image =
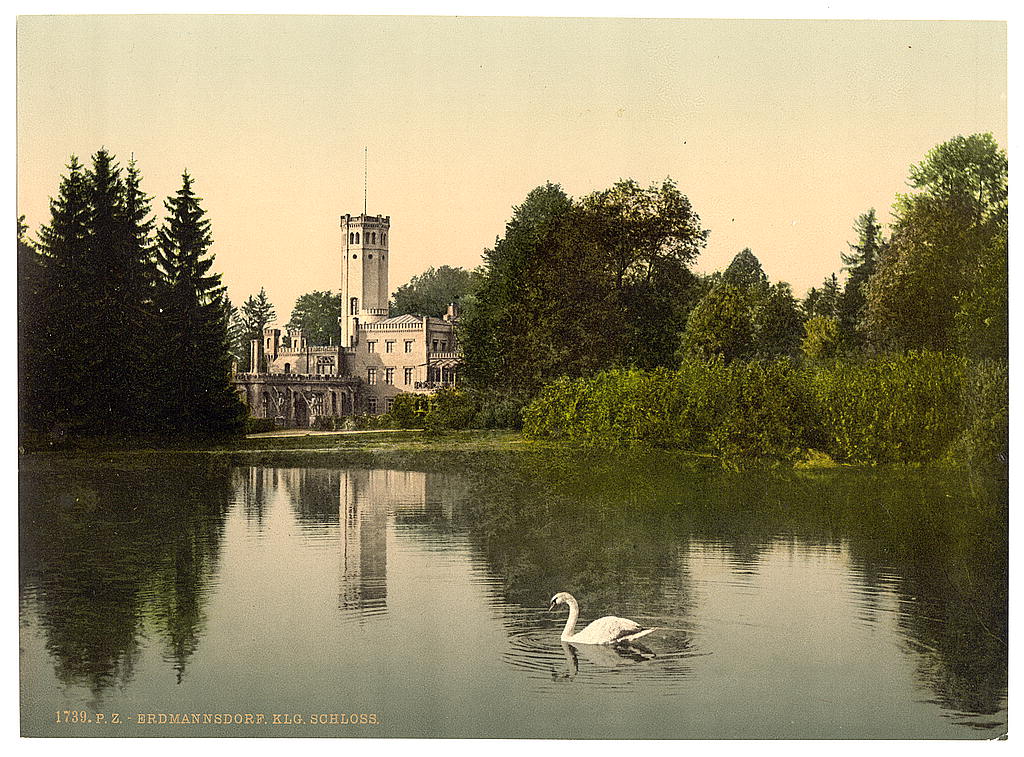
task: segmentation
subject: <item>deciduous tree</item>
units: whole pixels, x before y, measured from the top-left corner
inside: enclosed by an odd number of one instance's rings
[[[1008,330],[1006,269],[1008,232],[1007,175],[1008,166],[1006,154],[989,134],[977,134],[967,137],[957,137],[934,148],[920,165],[911,166],[909,184],[916,192],[899,196],[894,206],[891,240],[867,286],[867,323],[870,339],[886,349],[934,348],[951,349],[978,356],[1005,356]]]
[[[309,343],[318,345],[339,344],[341,337],[339,318],[342,312],[341,293],[334,294],[328,291],[314,291],[301,295],[295,302],[287,327],[302,329]]]
[[[478,270],[468,271],[462,268],[443,265],[437,268],[428,268],[424,273],[412,277],[408,283],[399,287],[392,296],[391,309],[391,316],[410,314],[438,317],[444,316],[450,303],[461,302],[465,297],[475,293],[482,281],[482,273]]]

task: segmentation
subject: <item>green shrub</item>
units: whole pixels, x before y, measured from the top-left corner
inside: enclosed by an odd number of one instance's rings
[[[395,396],[391,410],[383,416],[383,421],[388,427],[402,429],[423,428],[425,424],[425,418],[428,412],[429,398],[425,395],[406,393]]]
[[[331,431],[336,430],[336,421],[341,420],[326,416],[319,416],[314,419],[311,427],[313,430],[324,431]]]
[[[960,433],[950,448],[948,456],[949,462],[976,468],[988,469],[1005,467],[1008,463],[1009,421],[1009,377],[1008,362],[1001,360],[983,360],[971,366],[962,391],[962,419]]]
[[[706,361],[688,360],[676,371],[609,371],[584,379],[562,379],[546,387],[524,412],[524,431],[532,437],[565,438],[590,446],[655,446],[710,451],[725,457],[789,457],[804,447],[810,425],[810,395],[806,377],[787,360],[724,363],[720,358]]]
[[[990,361],[971,365],[964,358],[936,352],[913,352],[859,361],[844,360],[801,366],[787,360],[686,360],[677,371],[614,370],[578,379],[561,378],[547,385],[523,411],[523,430],[530,437],[568,440],[585,446],[608,447],[656,446],[716,454],[726,460],[757,458],[805,460],[823,456],[838,462],[865,464],[938,461],[942,460],[971,465],[1006,464],[1008,427],[1008,375],[1006,363]]]
[[[245,433],[248,434],[269,432],[276,430],[276,424],[274,419],[270,418],[256,418],[248,417],[245,423]]]
[[[838,461],[859,463],[920,462],[939,459],[944,455],[958,434],[962,419],[962,393],[968,365],[964,359],[942,353],[923,351],[883,357],[861,362],[839,361],[815,371],[812,382],[824,436],[825,451]]]
[[[427,430],[432,432],[464,429],[469,427],[478,410],[477,404],[469,393],[453,389],[444,388],[439,390],[430,398],[429,409],[424,418],[424,425]]]

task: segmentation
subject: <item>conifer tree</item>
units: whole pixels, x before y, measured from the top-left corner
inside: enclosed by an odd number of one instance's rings
[[[151,429],[157,423],[152,411],[160,403],[152,378],[160,368],[159,358],[161,350],[155,300],[159,276],[156,264],[155,220],[151,205],[151,197],[141,190],[141,173],[133,156],[127,165],[124,183],[122,239],[126,249],[125,263],[128,268],[125,279],[127,297],[124,317],[131,333],[131,379],[137,388],[132,394],[134,404],[129,410],[137,420],[136,426],[141,430]]]
[[[51,220],[38,233],[38,247],[46,271],[45,286],[40,289],[36,303],[38,318],[32,342],[37,349],[32,358],[33,373],[23,379],[34,383],[31,414],[41,429],[79,431],[88,425],[88,394],[76,390],[90,382],[96,363],[91,347],[92,337],[89,332],[94,326],[83,312],[90,272],[88,249],[89,243],[89,205],[87,176],[76,156],[72,155],[67,166],[67,174],[62,177],[57,196],[50,200]]]
[[[41,386],[33,379],[42,372],[43,364],[41,360],[46,345],[41,341],[45,328],[42,310],[42,296],[45,291],[45,269],[44,260],[27,236],[28,228],[23,215],[17,220],[17,236],[18,374],[19,378],[18,393],[20,414],[19,421],[20,433],[27,429],[40,427],[40,415],[45,405],[40,394]]]
[[[262,339],[264,328],[276,319],[276,311],[266,294],[265,290],[261,287],[259,294],[255,296],[250,295],[240,308],[243,327],[245,335],[246,353],[247,357],[245,363],[247,370],[264,370],[266,366],[248,366],[248,346],[252,339]]]
[[[88,263],[83,274],[83,296],[79,303],[82,319],[91,326],[83,333],[94,360],[94,367],[89,382],[77,390],[87,395],[90,412],[89,425],[95,432],[109,432],[116,428],[132,427],[134,419],[128,409],[134,405],[131,394],[138,386],[131,378],[133,364],[131,354],[137,346],[128,316],[130,311],[132,268],[129,249],[125,237],[124,188],[119,169],[110,153],[101,148],[93,157],[93,168],[87,173],[89,202],[87,256]]]
[[[192,180],[187,171],[182,174],[182,188],[164,202],[168,214],[158,233],[158,264],[161,277],[157,298],[162,324],[161,332],[164,346],[161,372],[164,390],[163,419],[168,429],[189,435],[238,432],[244,419],[244,407],[230,385],[231,361],[228,342],[228,320],[224,305],[225,290],[219,274],[211,272],[214,256],[209,252],[213,242],[209,220],[192,188]]]
[[[841,340],[851,347],[861,347],[865,341],[864,324],[867,302],[867,282],[876,270],[877,263],[885,250],[886,242],[882,235],[882,228],[876,217],[876,212],[874,208],[859,216],[853,227],[858,235],[858,243],[849,245],[850,253],[841,254],[845,269],[849,271],[849,276],[836,304],[836,312]]]

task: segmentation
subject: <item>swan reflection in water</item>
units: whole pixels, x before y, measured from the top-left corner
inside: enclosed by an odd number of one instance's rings
[[[552,679],[574,680],[579,670],[579,657],[582,653],[585,662],[608,668],[620,666],[624,664],[645,662],[658,657],[653,651],[638,643],[618,645],[585,645],[577,646],[565,641],[560,641],[566,663],[565,671],[552,671]]]

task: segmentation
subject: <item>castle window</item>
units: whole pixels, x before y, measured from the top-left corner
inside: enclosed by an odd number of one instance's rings
[[[441,352],[447,352],[448,350],[448,342],[446,341],[442,341],[441,344]]]
[[[358,315],[358,298],[353,296],[350,300],[350,315]]]
[[[285,363],[284,366],[284,373],[289,375],[291,371],[291,367],[289,363]]]
[[[394,397],[389,397],[385,399],[385,408],[388,413],[392,410],[394,403]]]
[[[350,232],[349,237],[349,242],[350,244],[354,243],[354,237],[355,237],[354,233]]]
[[[434,339],[436,340],[432,340],[432,351],[436,352],[439,351],[438,348],[439,347],[438,340]]]
[[[368,398],[368,411],[371,413],[376,414],[377,410],[377,397],[373,396]]]
[[[384,383],[390,385],[394,384],[394,367],[389,367],[385,368]]]
[[[387,340],[385,343],[385,353],[394,353],[395,340]]]
[[[413,378],[413,367],[404,367],[404,381],[405,385],[411,385]]]
[[[374,386],[377,382],[377,369],[372,367],[367,369],[367,383]]]
[[[356,232],[355,237],[355,244],[360,244],[360,236],[359,232]]]
[[[381,239],[381,244],[382,246],[386,244],[387,235],[383,233],[382,232]]]
[[[376,346],[377,342],[375,341],[369,341],[367,342],[368,352],[371,353],[375,353],[376,351]]]
[[[352,258],[354,259],[358,259],[358,255],[354,254],[353,254]]]
[[[372,259],[373,257],[372,253],[367,255],[368,259]]]
[[[405,353],[410,353],[413,351],[413,347],[414,341],[412,340],[405,340],[404,344],[405,346]]]
[[[371,244],[376,244],[376,233],[372,231],[371,236]]]

